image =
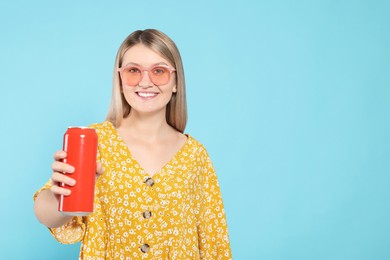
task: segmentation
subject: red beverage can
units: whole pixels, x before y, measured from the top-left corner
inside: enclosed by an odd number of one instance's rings
[[[97,146],[98,138],[95,129],[84,127],[69,127],[64,135],[63,146],[63,150],[67,153],[67,157],[62,161],[74,167],[74,172],[68,176],[76,180],[76,184],[73,186],[69,186],[61,183],[61,186],[70,190],[71,194],[68,196],[61,196],[59,202],[58,209],[63,215],[78,216],[86,216],[93,212],[94,202],[94,196],[96,173]]]

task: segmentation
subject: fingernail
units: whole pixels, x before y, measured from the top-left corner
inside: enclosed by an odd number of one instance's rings
[[[71,191],[70,190],[66,190],[65,193],[65,195],[70,195],[71,193]]]
[[[73,173],[75,169],[73,168],[75,167],[70,167],[66,170],[68,171],[66,172]]]
[[[76,183],[76,181],[75,180],[71,180],[70,183],[73,187]]]

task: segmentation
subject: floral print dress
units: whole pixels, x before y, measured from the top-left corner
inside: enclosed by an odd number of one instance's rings
[[[197,141],[188,134],[186,143],[160,171],[151,177],[144,171],[137,161],[132,158],[131,153],[110,122],[105,122],[90,126],[96,129],[99,139],[99,158],[106,171],[96,180],[94,212],[86,217],[75,217],[67,224],[61,227],[49,229],[58,242],[69,244],[81,241],[80,259],[165,259],[175,259],[179,260],[192,259],[232,259],[226,220],[219,184],[213,166],[205,148]],[[35,196],[43,189],[51,188],[49,182],[37,192]]]

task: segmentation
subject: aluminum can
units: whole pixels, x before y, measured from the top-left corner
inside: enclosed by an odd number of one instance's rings
[[[63,144],[63,150],[67,153],[67,157],[62,161],[74,167],[74,172],[68,176],[76,180],[76,184],[73,186],[68,186],[61,182],[61,186],[70,190],[71,194],[67,196],[60,195],[58,209],[62,214],[72,216],[86,216],[93,212],[94,202],[94,195],[96,175],[96,169],[97,147],[98,138],[95,129],[84,127],[69,127],[64,135]]]

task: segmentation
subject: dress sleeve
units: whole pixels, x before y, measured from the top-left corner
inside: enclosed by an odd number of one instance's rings
[[[81,241],[84,236],[86,228],[85,221],[84,217],[79,216],[75,216],[66,224],[60,227],[56,228],[49,228],[49,230],[56,240],[64,244],[72,244]],[[39,193],[44,190],[49,189],[52,184],[50,179],[47,183],[34,194],[33,199],[35,200]]]
[[[206,153],[202,157],[202,165],[203,163],[202,171],[199,178],[199,188],[200,194],[198,203],[199,207],[198,224],[197,228],[198,230],[198,239],[200,254],[202,260],[211,259],[227,260],[232,258],[225,212],[221,194],[220,188],[214,168],[210,159],[206,151],[203,151]]]

